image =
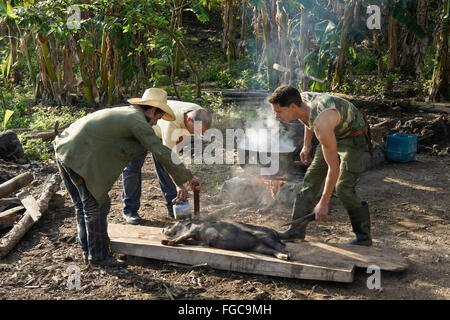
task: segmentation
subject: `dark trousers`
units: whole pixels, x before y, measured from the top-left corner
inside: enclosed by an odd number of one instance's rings
[[[88,260],[98,261],[105,259],[110,253],[109,247],[110,241],[107,231],[107,215],[110,209],[110,201],[109,196],[103,205],[99,206],[96,200],[89,191],[86,186],[84,179],[57,159],[56,161],[65,186],[71,198],[75,208],[75,213],[77,225],[77,240],[83,251],[88,254]]]
[[[122,194],[123,208],[123,212],[127,214],[138,211],[140,207],[141,190],[142,179],[141,174],[141,170],[146,158],[148,151],[142,146],[138,152],[133,156],[128,165],[124,170],[122,174],[123,190]],[[152,155],[157,175],[162,192],[166,200],[166,206],[170,214],[173,212],[172,200],[177,196],[177,189],[170,176],[163,166],[159,163],[157,159]]]

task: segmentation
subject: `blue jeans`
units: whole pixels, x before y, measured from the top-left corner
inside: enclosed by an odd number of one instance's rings
[[[83,251],[88,254],[88,260],[99,261],[105,259],[110,253],[109,247],[110,241],[107,231],[107,215],[110,209],[110,201],[109,196],[103,205],[99,206],[96,200],[88,190],[82,177],[71,169],[67,167],[57,159],[56,161],[65,186],[71,198],[74,205],[77,224],[77,240]]]
[[[133,157],[128,165],[124,170],[122,174],[123,189],[122,196],[124,214],[129,214],[132,212],[136,212],[140,209],[141,185],[142,181],[141,170],[148,152],[142,145],[140,149]],[[173,214],[173,208],[172,201],[177,195],[176,187],[168,173],[162,165],[158,162],[156,158],[152,155],[156,171],[161,189],[166,200],[166,204],[169,214]]]

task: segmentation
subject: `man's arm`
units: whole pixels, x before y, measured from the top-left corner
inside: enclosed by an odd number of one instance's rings
[[[304,128],[304,142],[300,155],[300,159],[303,164],[308,165],[312,162],[311,154],[312,147],[311,143],[313,135],[313,131],[311,130],[305,125]]]
[[[340,118],[336,110],[327,110],[318,117],[315,124],[315,133],[322,146],[323,156],[328,166],[328,170],[322,195],[320,200],[314,209],[315,214],[318,221],[324,220],[327,216],[329,211],[329,203],[340,173],[339,160],[337,150],[337,141],[334,132],[335,128],[339,122]]]

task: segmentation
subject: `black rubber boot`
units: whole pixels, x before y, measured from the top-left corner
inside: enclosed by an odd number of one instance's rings
[[[303,240],[305,237],[307,224],[311,221],[307,221],[297,224],[291,224],[287,230],[281,231],[278,232],[280,239],[286,241]],[[299,194],[297,194],[293,207],[292,212],[292,220],[298,219],[308,214],[312,210],[313,206],[313,200],[303,197]]]
[[[357,245],[368,246],[372,246],[372,241],[370,231],[371,231],[371,227],[369,210],[367,202],[361,201],[362,207],[354,210],[348,210],[348,212],[350,219],[353,231],[356,236],[352,241],[348,242],[348,244]]]

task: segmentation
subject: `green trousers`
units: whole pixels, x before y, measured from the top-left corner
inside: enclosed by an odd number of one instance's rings
[[[341,201],[346,210],[351,210],[357,209],[362,206],[360,198],[356,195],[355,187],[364,168],[363,163],[363,155],[367,145],[366,135],[362,134],[356,137],[341,140],[337,140],[338,153],[340,160],[340,172],[335,189],[337,196]],[[325,180],[328,170],[328,166],[324,158],[321,144],[319,144],[316,149],[313,160],[305,175],[302,188],[300,194],[302,198],[309,199],[315,199],[318,195]]]

